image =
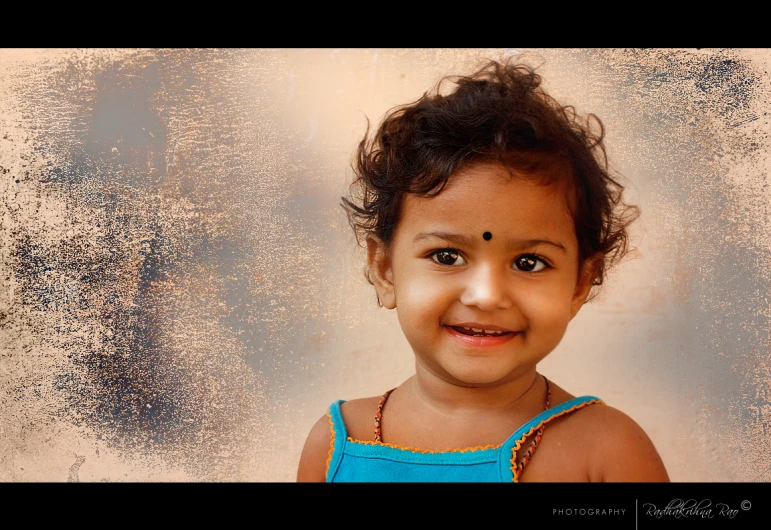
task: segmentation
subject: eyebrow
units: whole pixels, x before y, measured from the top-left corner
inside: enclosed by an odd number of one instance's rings
[[[473,246],[472,238],[465,235],[438,231],[432,232],[426,232],[417,234],[412,242],[416,243],[424,239],[436,238],[443,240],[455,245],[464,246]],[[506,242],[509,248],[514,248],[531,247],[540,244],[546,244],[554,247],[563,252],[567,252],[565,246],[558,242],[547,239],[531,239],[523,240],[512,238],[508,238]]]
[[[432,232],[426,232],[417,234],[413,241],[415,243],[424,239],[437,238],[456,245],[467,246],[472,246],[472,240],[467,236],[463,235],[437,231]]]
[[[537,239],[521,240],[510,238],[507,240],[508,246],[514,248],[529,247],[534,246],[540,244],[546,244],[554,247],[566,253],[567,249],[561,243],[557,242],[547,239]]]

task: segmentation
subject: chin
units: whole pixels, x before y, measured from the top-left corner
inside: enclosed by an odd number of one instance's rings
[[[446,371],[448,381],[459,386],[474,387],[492,387],[504,383],[513,378],[511,371],[501,371],[458,369],[450,370]]]

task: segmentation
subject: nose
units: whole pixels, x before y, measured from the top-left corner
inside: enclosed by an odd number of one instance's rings
[[[481,266],[469,272],[460,300],[464,305],[476,307],[484,311],[491,311],[499,309],[507,309],[512,307],[513,301],[510,291],[510,279],[506,273],[491,266]]]

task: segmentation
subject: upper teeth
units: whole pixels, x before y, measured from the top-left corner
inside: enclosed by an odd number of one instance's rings
[[[479,333],[483,332],[487,334],[502,334],[506,332],[504,331],[490,330],[482,329],[467,327],[463,327],[463,329],[473,331],[471,332]]]

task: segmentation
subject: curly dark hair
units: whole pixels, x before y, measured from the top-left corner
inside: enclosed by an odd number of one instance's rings
[[[490,61],[470,76],[446,76],[416,101],[389,111],[374,134],[370,135],[369,122],[352,166],[356,177],[351,185],[349,197],[342,197],[342,203],[359,244],[368,236],[374,235],[387,246],[391,243],[399,218],[402,203],[406,193],[434,196],[442,191],[453,173],[471,164],[493,162],[502,162],[512,175],[532,177],[546,182],[567,182],[572,192],[568,201],[573,217],[579,248],[579,267],[589,257],[601,252],[604,257],[597,266],[594,286],[602,285],[607,269],[629,252],[627,228],[639,215],[639,208],[622,202],[623,187],[611,174],[603,141],[605,128],[593,113],[581,119],[574,107],[561,105],[542,89],[540,76],[530,66],[509,60]],[[444,96],[441,91],[448,81],[456,87]]]

